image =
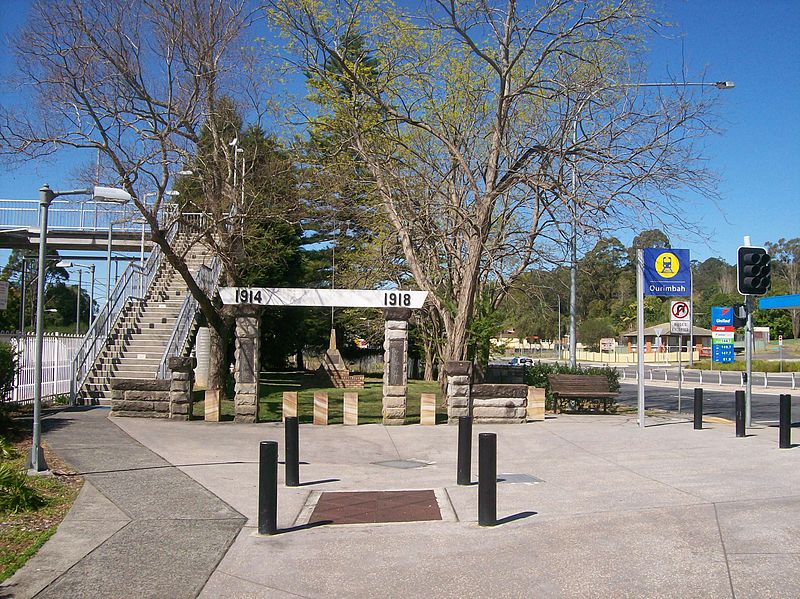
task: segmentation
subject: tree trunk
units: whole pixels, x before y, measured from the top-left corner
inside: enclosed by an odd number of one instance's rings
[[[220,401],[225,398],[225,391],[229,369],[227,362],[227,339],[222,336],[215,328],[211,327],[209,331],[210,338],[208,384],[207,389],[212,391],[219,392]]]
[[[432,347],[429,347],[429,343],[425,343],[425,351],[424,370],[423,379],[426,381],[432,381],[434,380],[433,376],[434,364]]]

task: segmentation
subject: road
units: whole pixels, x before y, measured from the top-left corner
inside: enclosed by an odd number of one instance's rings
[[[714,416],[734,420],[734,392],[742,387],[720,388],[717,384],[712,387],[704,387],[704,416]],[[674,412],[678,411],[678,392],[677,385],[660,383],[645,384],[645,409],[659,409]],[[778,420],[779,393],[761,393],[754,387],[752,396],[751,415],[753,422],[764,424],[776,424]],[[629,378],[627,383],[622,383],[618,400],[619,405],[637,407],[637,385]],[[693,412],[693,398],[694,388],[700,385],[684,383],[682,391],[681,412],[690,417]],[[793,418],[794,426],[800,426],[800,408],[798,408],[800,393],[795,392]]]
[[[743,388],[743,373],[736,371],[704,371],[684,368],[682,371],[684,386],[701,386],[709,384],[729,386],[737,388]],[[800,373],[775,373],[753,372],[752,385],[754,392],[759,388],[775,389],[787,393],[797,389],[797,385],[800,384]],[[678,382],[678,370],[676,366],[661,366],[645,365],[645,382]],[[636,366],[632,365],[616,366],[621,373],[621,381],[627,381],[636,380]]]

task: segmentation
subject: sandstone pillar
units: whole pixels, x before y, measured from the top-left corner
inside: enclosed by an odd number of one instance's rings
[[[260,306],[240,306],[236,319],[235,360],[234,377],[235,381],[234,412],[234,421],[249,423],[258,422],[258,404],[260,357]]]
[[[411,313],[411,309],[395,308],[385,309],[384,367],[383,386],[383,423],[389,425],[404,424],[406,413],[407,377],[408,327],[408,323]]]
[[[192,414],[193,370],[196,364],[195,358],[191,357],[170,357],[168,360],[168,367],[171,372],[171,378],[169,398],[169,419],[174,420],[189,420]]]
[[[448,424],[457,424],[459,416],[472,416],[471,387],[472,363],[468,361],[454,361],[445,364],[446,383],[446,394],[448,410]]]

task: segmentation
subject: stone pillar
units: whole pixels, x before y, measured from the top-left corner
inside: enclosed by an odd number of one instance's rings
[[[343,425],[358,425],[358,392],[345,392],[343,395]]]
[[[328,393],[325,391],[314,392],[313,423],[315,425],[328,425]]]
[[[234,376],[235,380],[234,413],[234,422],[250,423],[258,421],[258,402],[260,359],[260,306],[241,306],[236,317],[235,362]]]
[[[169,398],[169,419],[174,420],[189,420],[192,414],[193,370],[196,364],[196,359],[193,357],[170,357],[168,360],[168,367],[171,372],[171,378]]]
[[[420,425],[431,426],[436,425],[436,395],[432,393],[422,393],[420,399]]]
[[[458,416],[467,416],[472,415],[471,386],[472,363],[468,361],[454,361],[445,364],[445,371],[447,383],[446,388],[446,394],[448,410],[448,424],[458,424]]]
[[[385,310],[384,364],[383,389],[383,425],[404,425],[406,413],[407,378],[408,326],[408,321],[411,315],[411,310],[403,308],[391,308]]]

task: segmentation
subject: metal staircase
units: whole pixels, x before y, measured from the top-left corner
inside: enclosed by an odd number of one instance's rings
[[[73,362],[77,402],[87,404],[109,404],[111,396],[111,381],[115,378],[142,379],[168,378],[169,374],[166,367],[168,358],[174,355],[186,355],[187,345],[196,326],[197,302],[188,291],[180,274],[162,258],[160,250],[154,249],[143,270],[137,265],[129,265],[114,289],[110,300],[89,331]],[[213,293],[219,274],[219,262],[205,245],[196,244],[185,254],[186,263],[201,288],[208,293]],[[180,253],[185,250],[190,233],[176,228],[170,231],[169,239]]]

